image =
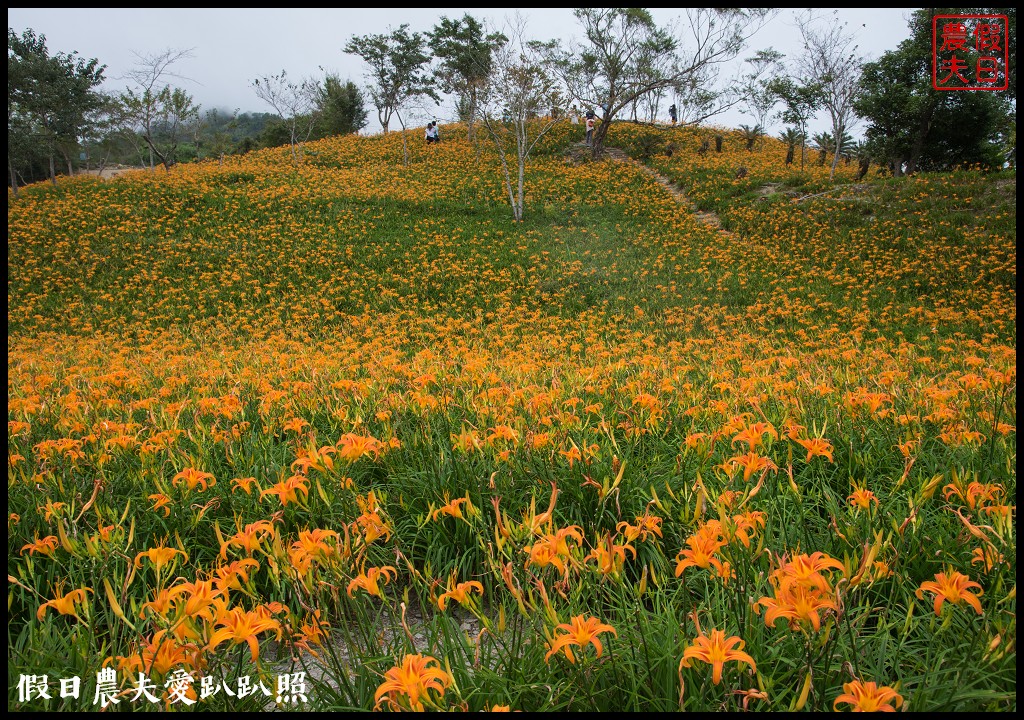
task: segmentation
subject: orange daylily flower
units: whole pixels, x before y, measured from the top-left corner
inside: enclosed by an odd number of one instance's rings
[[[749,481],[754,472],[772,470],[777,472],[778,468],[770,458],[764,457],[752,450],[745,454],[731,458],[724,463],[728,472],[732,472],[738,467],[743,467],[743,478],[745,482]]]
[[[862,488],[856,488],[848,498],[849,503],[858,510],[869,510],[872,502],[878,507],[878,500],[872,491]]]
[[[142,673],[155,674],[163,677],[173,668],[178,667],[197,668],[203,664],[200,651],[194,644],[179,644],[173,635],[168,634],[164,629],[156,632],[139,652],[126,656],[105,659],[104,666],[115,663],[122,674],[132,676]]]
[[[235,607],[220,614],[216,620],[216,625],[221,628],[214,632],[210,639],[208,650],[212,652],[222,642],[229,640],[235,644],[248,643],[251,653],[252,661],[256,663],[258,656],[258,635],[268,631],[276,631],[277,639],[281,637],[281,624],[276,620],[256,611],[247,611],[240,607]]]
[[[255,477],[246,477],[244,478],[234,478],[232,481],[232,493],[236,489],[240,489],[250,496],[252,486],[256,484],[258,489],[258,484]]]
[[[160,545],[145,551],[139,552],[136,556],[134,563],[136,568],[141,567],[141,561],[143,557],[147,558],[153,566],[155,571],[159,574],[164,566],[172,563],[177,555],[182,555],[187,562],[188,556],[187,552],[174,548],[165,546],[161,543]]]
[[[86,592],[93,592],[91,588],[85,587],[73,590],[63,595],[60,594],[63,587],[63,583],[58,583],[55,589],[55,598],[41,604],[37,611],[37,620],[42,621],[48,608],[52,608],[59,613],[63,615],[72,615],[81,622],[81,617],[79,616],[75,607],[76,604],[84,605],[87,601],[87,597]]]
[[[839,703],[847,703],[851,705],[851,710],[855,712],[874,712],[878,711],[893,712],[903,705],[903,698],[893,688],[886,686],[878,687],[874,681],[865,682],[857,680],[843,685],[844,693],[837,697],[833,704],[834,710]]]
[[[327,636],[326,631],[330,626],[327,621],[321,619],[321,611],[317,609],[300,625],[298,637],[294,641],[295,647],[306,651],[315,657],[319,657],[318,651],[312,648],[311,645],[322,646],[323,641]]]
[[[423,701],[433,702],[429,691],[438,692],[438,700],[451,683],[451,679],[434,657],[417,654],[404,656],[401,665],[397,665],[386,672],[384,681],[375,692],[375,709],[385,698],[392,709],[409,709],[421,712],[425,710]],[[431,664],[438,665],[431,668]]]
[[[809,462],[814,456],[821,456],[827,458],[829,462],[834,462],[833,457],[833,447],[830,442],[822,438],[814,438],[810,439],[797,439],[796,442],[802,446],[808,451],[806,461]]]
[[[145,618],[145,612],[147,608],[157,615],[163,618],[167,618],[168,613],[173,609],[174,605],[175,593],[169,588],[162,588],[157,591],[153,600],[142,604],[139,613],[140,618]]]
[[[24,545],[21,549],[21,554],[24,555],[26,550],[31,554],[39,553],[45,555],[51,555],[56,549],[59,543],[57,536],[50,535],[41,539],[37,538],[34,542]]]
[[[55,502],[49,501],[43,506],[37,507],[37,511],[40,511],[44,513],[44,521],[49,523],[54,516],[58,516],[63,508],[67,507],[66,503],[62,502]]]
[[[297,494],[301,493],[304,501],[308,496],[307,478],[300,475],[294,475],[275,484],[266,490],[262,491],[260,495],[261,499],[267,495],[276,495],[283,506],[291,502],[301,503]]]
[[[449,598],[464,606],[468,604],[470,600],[470,592],[475,590],[479,594],[483,595],[483,587],[481,583],[477,581],[470,581],[454,584],[454,575],[449,579],[448,590],[438,598],[438,606],[440,610],[445,611]]]
[[[291,468],[294,472],[298,466],[303,472],[307,472],[311,468],[322,472],[334,469],[334,461],[330,456],[337,453],[337,447],[329,445],[316,449],[300,449],[298,458],[291,464]]]
[[[573,645],[582,648],[589,644],[594,644],[597,658],[602,655],[603,647],[597,636],[603,632],[610,632],[617,637],[617,633],[612,626],[600,622],[598,618],[578,615],[571,618],[569,623],[558,624],[556,630],[564,630],[565,634],[559,635],[551,642],[549,651],[545,656],[545,661],[549,660],[552,655],[562,650],[570,662],[575,663],[575,659],[570,646]]]
[[[991,545],[987,545],[983,547],[973,548],[971,565],[982,563],[986,572],[989,572],[995,567],[1001,564],[1005,561],[1004,556],[1000,553]]]
[[[969,579],[969,577],[956,571],[936,573],[934,581],[924,581],[915,592],[918,599],[923,599],[923,591],[935,593],[934,604],[935,615],[940,616],[943,602],[948,601],[952,604],[959,604],[962,600],[974,608],[977,614],[982,614],[983,611],[978,597],[981,593],[981,585]],[[980,591],[977,595],[971,592],[971,588],[976,588]]]
[[[952,483],[945,486],[944,495],[947,501],[953,496],[958,497],[968,505],[972,510],[981,507],[987,503],[997,503],[1004,492],[1002,486],[995,484],[986,484],[975,481],[969,484],[965,490]]]
[[[215,581],[219,589],[226,593],[229,589],[241,589],[241,582],[248,582],[249,566],[258,569],[260,566],[258,562],[250,558],[245,558],[231,562],[227,565],[220,567],[214,569]]]
[[[518,442],[518,433],[513,429],[507,425],[499,425],[490,429],[490,433],[486,439],[487,444],[492,444],[498,440],[509,442],[514,444]]]
[[[830,592],[821,590],[812,586],[800,585],[777,587],[774,598],[762,597],[756,605],[766,607],[765,622],[766,626],[773,626],[777,619],[781,617],[787,619],[791,630],[798,630],[801,623],[809,622],[815,631],[819,631],[821,622],[819,612],[826,610],[838,611],[838,606],[833,600]]]
[[[351,526],[353,532],[362,534],[363,541],[367,546],[380,537],[384,537],[386,541],[391,538],[392,531],[386,520],[379,515],[380,510],[372,490],[365,497],[357,496],[357,501],[362,513]]]
[[[261,550],[263,538],[277,535],[272,522],[267,520],[261,520],[247,525],[241,530],[223,543],[220,553],[221,558],[226,559],[228,547],[237,547],[245,551],[250,557],[255,550]]]
[[[611,535],[607,535],[604,540],[599,543],[585,559],[585,562],[592,559],[596,561],[598,571],[605,576],[619,573],[625,562],[627,549],[636,559],[636,550],[630,544],[619,545],[614,543]]]
[[[749,426],[735,436],[732,441],[733,445],[741,441],[747,443],[749,450],[754,450],[761,445],[764,435],[768,434],[774,439],[778,440],[778,434],[774,427],[769,423],[763,422],[758,422]]]
[[[703,634],[694,639],[694,644],[685,649],[680,664],[680,670],[684,667],[690,667],[691,660],[697,660],[712,665],[713,671],[712,681],[716,685],[721,682],[723,670],[725,662],[732,661],[748,664],[753,669],[757,669],[752,657],[742,650],[745,644],[743,640],[736,636],[726,638],[723,630],[712,629],[709,637]]]
[[[367,570],[365,569],[349,583],[347,590],[348,596],[353,597],[353,590],[360,588],[364,589],[371,595],[384,598],[379,584],[382,579],[385,585],[390,583],[391,579],[397,576],[397,570],[392,566],[384,566],[382,567],[372,567]]]
[[[154,511],[164,509],[165,517],[169,517],[171,500],[168,496],[160,493],[156,493],[148,496],[148,499],[154,501],[153,509]]]
[[[660,538],[663,538],[661,527],[662,521],[661,517],[651,515],[645,512],[643,516],[636,516],[636,525],[632,525],[625,521],[619,522],[616,527],[616,531],[622,533],[627,541],[632,541],[639,538],[641,542],[646,542],[648,535],[655,535]]]
[[[343,459],[354,461],[365,455],[369,454],[376,458],[383,450],[381,443],[375,438],[371,436],[359,436],[352,433],[347,433],[339,439],[337,445],[339,450],[338,455]]]
[[[170,594],[174,596],[182,596],[185,601],[181,611],[183,615],[192,619],[201,618],[212,622],[215,617],[214,606],[218,599],[224,602],[224,592],[220,589],[215,589],[215,581],[211,580],[204,581],[186,582],[171,588]]]
[[[574,446],[566,450],[558,450],[559,454],[564,456],[568,460],[570,469],[573,467],[575,462],[582,460],[582,454],[578,447]]]
[[[583,538],[579,526],[569,526],[548,534],[533,544],[525,547],[523,551],[529,554],[530,558],[525,565],[533,564],[539,567],[544,567],[551,563],[563,573],[567,570],[565,561],[571,559],[571,551],[568,540],[573,539],[578,544],[582,544]]]
[[[716,552],[726,544],[720,537],[717,524],[713,525],[709,523],[701,528],[685,541],[689,547],[680,551],[676,557],[675,577],[681,576],[687,567],[698,567],[706,569],[713,565],[718,571],[720,575],[724,573],[722,562],[715,556]]]
[[[185,482],[189,490],[194,490],[196,486],[201,485],[203,491],[217,483],[213,474],[200,471],[194,468],[188,467],[176,474],[172,479],[172,484],[176,486],[183,482]]]
[[[293,566],[303,575],[311,568],[313,561],[325,558],[333,553],[334,547],[326,541],[332,538],[336,541],[340,538],[336,532],[323,529],[301,531],[298,538],[293,544],[288,553]]]
[[[725,541],[730,542],[738,539],[745,547],[749,548],[751,542],[750,533],[756,534],[759,525],[762,529],[766,523],[765,513],[761,511],[748,511],[731,517],[725,516],[719,523],[720,532]]]
[[[820,572],[831,568],[841,571],[845,569],[842,563],[820,551],[816,551],[812,554],[796,554],[792,559],[783,562],[780,568],[772,573],[772,579],[779,586],[803,585],[817,588],[823,591],[831,590],[831,584]]]
[[[476,514],[476,509],[472,504],[467,491],[467,496],[457,498],[448,502],[444,505],[433,512],[431,516],[432,520],[436,521],[439,515],[447,515],[457,519],[465,519],[463,512],[459,505],[466,504],[465,513],[471,516]],[[446,492],[444,500],[448,501],[449,497]]]

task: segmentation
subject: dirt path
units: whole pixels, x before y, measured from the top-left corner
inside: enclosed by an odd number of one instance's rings
[[[104,180],[108,180],[128,172],[147,169],[145,168],[117,166],[105,167],[102,171],[96,170],[78,170],[75,175],[92,175]]]
[[[715,231],[729,237],[735,237],[735,233],[723,228],[721,221],[717,214],[698,210],[682,189],[668,178],[642,163],[635,160],[622,150],[618,148],[605,148],[604,155],[619,162],[627,162],[633,164],[665,188],[674,199],[689,210],[702,224]]]

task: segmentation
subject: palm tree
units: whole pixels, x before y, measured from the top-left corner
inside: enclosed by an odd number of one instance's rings
[[[741,124],[740,127],[744,138],[746,142],[746,149],[749,151],[753,151],[755,143],[765,134],[764,129],[760,124],[756,124],[752,127]]]
[[[785,131],[781,133],[779,137],[788,146],[786,158],[786,165],[790,164],[794,161],[795,148],[797,144],[802,144],[804,137],[803,133],[796,127],[788,127]]]
[[[818,166],[824,165],[827,153],[830,150],[837,152],[839,156],[849,158],[852,154],[855,143],[850,133],[844,132],[838,148],[837,148],[832,134],[828,132],[822,132],[813,136],[812,140],[819,152],[819,157]]]
[[[856,157],[859,164],[858,173],[855,180],[858,182],[864,178],[870,168],[871,156],[871,147],[865,142],[862,141],[858,142],[851,142],[848,150],[847,157]]]
[[[827,132],[821,132],[814,135],[811,139],[819,153],[818,162],[818,166],[824,166],[827,154],[829,148],[834,146],[832,135]]]

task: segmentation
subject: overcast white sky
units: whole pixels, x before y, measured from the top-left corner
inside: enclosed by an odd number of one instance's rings
[[[500,28],[510,10],[505,8],[417,8],[283,9],[213,9],[8,8],[8,24],[19,36],[27,27],[45,36],[49,53],[77,51],[85,59],[95,58],[107,66],[104,89],[115,91],[127,87],[122,75],[138,63],[135,54],[152,55],[168,49],[194,49],[192,58],[179,61],[173,69],[189,79],[174,82],[189,92],[204,111],[215,108],[231,111],[268,112],[272,110],[256,97],[250,81],[285,70],[291,78],[323,77],[325,69],[364,85],[365,66],[358,57],[344,54],[341,48],[351,36],[385,32],[406,22],[413,31],[430,31],[442,16],[458,18],[467,12]],[[907,37],[908,8],[858,9],[838,9],[837,22],[845,22],[856,39],[859,53],[872,60]],[[578,35],[578,25],[569,8],[535,9],[520,9],[528,20],[527,33],[540,40],[559,39],[567,41]],[[753,38],[742,59],[769,45],[791,56],[799,53],[799,33],[794,22],[794,9],[785,9]],[[652,13],[661,24],[685,17],[683,9],[652,9]],[[735,110],[716,118],[714,122],[731,127],[752,121]],[[450,102],[435,111],[442,123],[455,115]],[[363,132],[380,131],[374,110],[368,106],[370,124]],[[828,129],[823,117],[811,129]],[[817,9],[822,16],[831,17],[832,8]]]

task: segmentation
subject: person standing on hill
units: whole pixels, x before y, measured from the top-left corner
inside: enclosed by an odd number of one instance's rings
[[[595,127],[595,117],[593,111],[588,111],[586,118],[586,132],[585,139],[586,145],[591,146],[593,141],[593,135]]]
[[[669,109],[669,113],[672,126],[675,126],[677,121],[677,109],[675,104],[672,104]]]

